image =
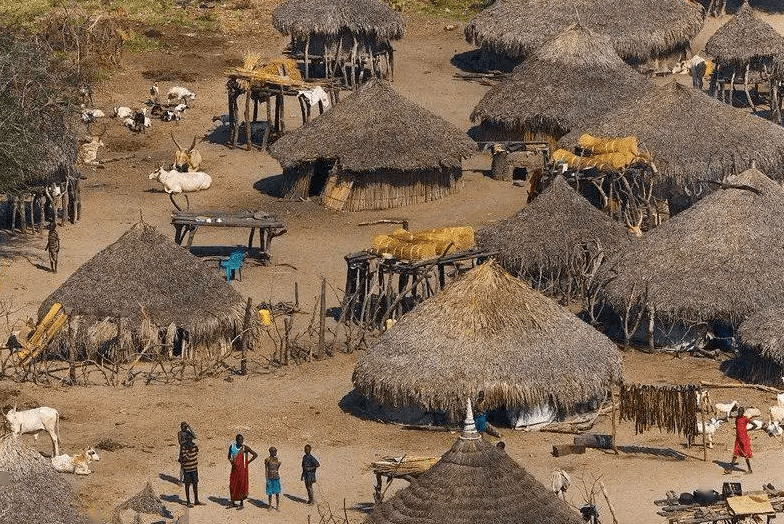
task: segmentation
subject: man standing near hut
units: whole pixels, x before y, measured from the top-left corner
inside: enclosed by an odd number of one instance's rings
[[[313,486],[316,482],[316,470],[320,465],[318,461],[311,453],[311,447],[308,443],[304,448],[304,455],[302,459],[302,471],[301,480],[304,481],[308,495],[308,504],[314,504],[314,490]]]
[[[49,228],[48,239],[46,249],[48,251],[51,271],[57,273],[58,258],[60,246],[59,236],[56,229],[56,218],[51,221]]]
[[[277,451],[275,447],[269,447],[269,455],[265,460],[266,492],[268,496],[268,509],[272,509],[272,497],[275,496],[276,503],[275,506],[275,510],[279,510],[279,499],[281,488],[279,470],[281,463],[277,456]]]
[[[187,440],[181,449],[180,454],[179,461],[182,467],[185,487],[186,499],[188,508],[194,506],[191,504],[190,489],[192,485],[195,505],[204,505],[199,501],[198,490],[198,448],[192,440]]]
[[[244,435],[238,434],[234,442],[229,446],[228,455],[228,459],[232,467],[230,477],[230,494],[231,506],[240,509],[244,509],[244,500],[248,497],[249,489],[249,478],[248,467],[250,463],[258,457],[257,453],[244,444]],[[239,500],[238,506],[234,503]]]
[[[474,420],[477,431],[481,434],[486,433],[497,438],[501,438],[500,432],[493,425],[488,422],[488,413],[483,409],[484,392],[480,391],[474,404],[475,408]]]
[[[747,425],[751,421],[744,415],[745,409],[739,406],[736,421],[736,437],[730,469],[725,470],[725,474],[729,474],[737,465],[737,460],[739,456],[744,456],[748,469],[747,473],[751,475],[752,471],[750,460],[752,456],[752,450]]]

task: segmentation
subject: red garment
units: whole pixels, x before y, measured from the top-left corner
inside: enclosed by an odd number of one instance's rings
[[[232,501],[242,501],[248,497],[249,489],[249,477],[247,459],[247,453],[240,451],[234,458],[232,469],[230,476],[230,497]]]
[[[749,419],[743,415],[736,418],[736,437],[733,456],[740,456],[746,458],[752,458],[752,452],[749,434],[748,435],[747,424],[749,423]]]

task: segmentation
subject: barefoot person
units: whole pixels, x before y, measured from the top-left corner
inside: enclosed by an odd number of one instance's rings
[[[747,424],[751,421],[744,415],[745,411],[742,407],[738,409],[738,414],[736,420],[736,436],[731,465],[733,469],[736,466],[738,457],[740,456],[744,457],[748,468],[748,474],[752,473],[752,468],[750,463],[750,459],[752,456],[752,452],[749,434],[748,435]]]
[[[304,455],[302,459],[302,471],[301,480],[304,481],[308,495],[308,504],[314,504],[315,499],[313,486],[316,482],[316,470],[320,465],[318,461],[311,453],[311,447],[309,444],[304,447]]]
[[[238,434],[234,443],[231,444],[228,451],[228,459],[232,467],[230,477],[230,491],[231,507],[236,507],[243,510],[243,501],[247,498],[249,491],[249,480],[248,467],[250,463],[258,457],[257,453],[244,444],[244,439],[242,435]],[[239,505],[234,504],[238,501]]]
[[[281,489],[279,470],[281,463],[277,456],[277,451],[275,447],[269,447],[269,456],[265,460],[266,492],[268,496],[268,508],[272,509],[272,502],[273,494],[275,497],[275,510],[279,510],[279,500]]]
[[[195,505],[204,505],[199,501],[198,488],[198,448],[192,440],[186,440],[181,448],[179,460],[183,471],[183,478],[185,487],[187,506],[192,508],[190,493],[190,489],[192,486]]]

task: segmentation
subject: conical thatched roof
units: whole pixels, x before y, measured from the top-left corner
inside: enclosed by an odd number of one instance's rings
[[[705,52],[721,64],[734,64],[740,66],[757,59],[764,58],[770,59],[780,53],[784,52],[784,37],[769,24],[758,17],[746,1],[734,17],[709,38],[705,47]]]
[[[541,132],[559,138],[576,126],[583,126],[623,103],[627,103],[654,85],[622,61],[613,48],[610,39],[577,25],[573,26],[544,45],[515,69],[510,77],[492,88],[485,94],[471,115],[472,120],[502,126],[512,131]]]
[[[83,324],[89,324],[106,319],[121,319],[127,322],[129,331],[139,331],[145,317],[156,328],[173,323],[189,332],[190,342],[194,346],[204,342],[233,337],[236,330],[241,329],[244,315],[243,298],[221,278],[218,270],[210,269],[197,258],[149,225],[140,221],[112,244],[101,251],[84,264],[44,301],[39,311],[39,317],[44,316],[54,302],[59,302],[72,319],[81,318]]]
[[[507,273],[491,260],[471,270],[434,297],[420,304],[384,334],[358,362],[353,375],[354,385],[358,393],[381,403],[397,407],[414,405],[428,411],[445,411],[453,417],[464,410],[464,398],[474,398],[482,390],[485,394],[484,408],[488,409],[535,406],[545,402],[567,409],[580,402],[604,395],[610,383],[621,377],[621,361],[617,348],[603,335],[554,302]]]
[[[654,229],[615,260],[605,264],[599,279],[610,278],[603,290],[603,297],[618,311],[623,311],[629,301],[634,304],[648,303],[654,306],[657,317],[674,320],[685,319],[691,322],[722,320],[736,324],[748,315],[784,301],[784,245],[781,228],[784,221],[784,189],[756,169],[751,169],[728,179],[728,183],[753,187],[761,194],[745,189],[719,189],[690,208]]]
[[[396,93],[388,82],[376,81],[367,84],[332,109],[300,128],[284,135],[270,147],[270,153],[286,168],[302,162],[310,162],[320,159],[339,159],[343,169],[354,172],[371,171],[380,169],[413,170],[460,166],[462,159],[476,152],[476,144],[462,131],[455,126]]]
[[[149,514],[163,516],[167,516],[168,512],[160,499],[153,489],[149,481],[148,481],[143,489],[138,493],[119,505],[115,509],[115,514],[119,513],[126,510],[131,510],[137,513]]]
[[[607,258],[630,246],[630,240],[625,228],[594,207],[582,196],[572,189],[564,178],[559,176],[555,178],[549,187],[532,202],[512,217],[499,221],[480,230],[477,235],[477,244],[486,249],[498,251],[497,258],[506,270],[512,274],[528,278],[542,273],[546,275],[555,274],[561,275],[568,269],[577,249],[597,242]]]
[[[560,0],[499,0],[471,20],[465,27],[465,35],[468,42],[514,59],[523,59],[575,22],[609,37],[618,54],[625,59],[645,60],[668,52],[684,45],[699,32],[703,23],[702,7],[684,0],[664,0],[653,2],[646,0],[626,0],[621,2],[610,0],[576,0],[567,2]]]
[[[87,519],[80,515],[73,505],[73,496],[70,486],[63,476],[54,470],[49,460],[43,457],[37,452],[21,444],[9,434],[0,438],[0,524],[40,523],[45,524],[87,524]]]
[[[468,417],[466,429],[439,461],[391,498],[378,505],[366,520],[364,524],[438,524],[447,523],[464,524],[480,522],[498,524],[579,524],[583,522],[579,515],[520,466],[504,452],[482,438],[475,431],[473,417]]]
[[[741,342],[745,345],[755,348],[760,356],[784,367],[784,307],[779,306],[760,311],[750,316],[740,324],[738,331]]]
[[[574,130],[561,140],[565,145],[575,145],[581,132],[606,137],[636,136],[641,149],[650,152],[660,175],[665,178],[681,182],[685,179],[702,179],[719,180],[739,168],[744,168],[754,161],[765,172],[778,179],[784,170],[784,128],[766,120],[718,101],[695,89],[672,82],[646,94],[634,103],[617,109],[584,128]]]
[[[287,0],[278,6],[273,13],[273,26],[282,33],[304,38],[311,34],[336,35],[345,29],[355,34],[372,35],[381,40],[394,40],[402,38],[406,29],[402,16],[380,0]]]

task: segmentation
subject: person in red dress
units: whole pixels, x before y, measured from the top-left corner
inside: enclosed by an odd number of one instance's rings
[[[230,496],[231,502],[229,507],[235,507],[242,510],[244,506],[243,501],[247,498],[249,491],[249,480],[248,467],[251,462],[257,458],[258,454],[245,444],[242,434],[237,434],[235,442],[230,445],[228,452],[228,460],[232,467],[230,477]],[[239,506],[235,505],[235,501],[239,501]]]
[[[752,468],[750,463],[750,459],[752,456],[752,452],[749,434],[748,435],[747,425],[750,421],[744,414],[744,408],[738,408],[738,413],[735,424],[736,430],[736,437],[731,464],[733,468],[737,465],[737,460],[739,456],[744,457],[748,468],[748,474],[752,473]]]

